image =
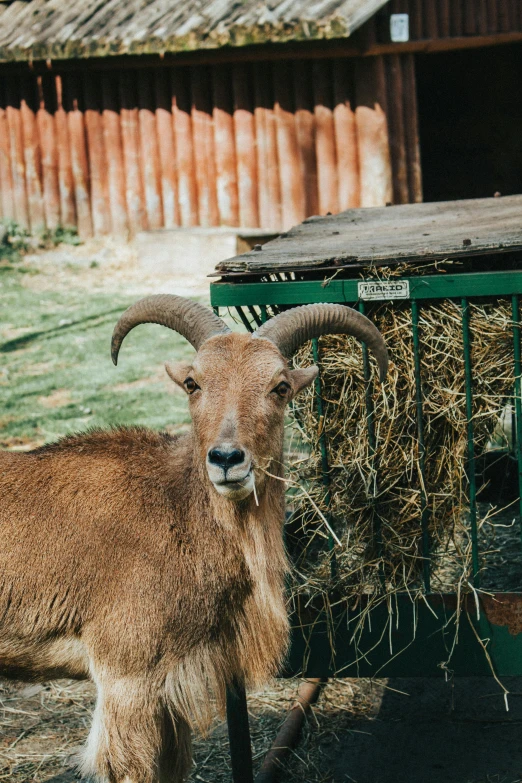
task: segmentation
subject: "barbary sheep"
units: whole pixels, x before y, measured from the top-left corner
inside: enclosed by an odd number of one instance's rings
[[[276,478],[282,476],[284,411],[287,403],[316,377],[317,368],[289,369],[286,359],[302,342],[326,333],[347,333],[363,339],[376,356],[383,379],[387,365],[387,350],[378,329],[360,313],[342,305],[307,305],[279,314],[251,334],[232,333],[220,318],[201,305],[173,295],[158,295],[137,302],[122,315],[113,333],[112,354],[115,364],[122,341],[132,328],[147,321],[163,325],[185,336],[197,352],[191,363],[166,363],[167,375],[187,393],[193,425],[189,434],[176,437],[136,427],[75,435],[27,453],[0,452],[0,674],[29,681],[64,677],[93,680],[98,691],[91,731],[81,760],[81,772],[108,783],[177,783],[185,779],[191,763],[191,726],[203,728],[209,720],[211,695],[222,707],[227,684],[235,680],[256,686],[277,672],[287,648],[288,626],[284,597],[284,581],[288,566],[283,543],[284,483]]]

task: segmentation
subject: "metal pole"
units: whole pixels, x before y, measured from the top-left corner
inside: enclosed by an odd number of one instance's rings
[[[323,405],[321,376],[319,370],[315,383],[315,392],[319,422],[319,438],[321,454],[322,478],[322,482],[325,489],[325,503],[327,508],[328,520],[331,525],[330,507],[331,503],[330,472],[329,466],[327,445],[325,431],[325,425]],[[337,565],[335,551],[335,541],[329,532],[328,539],[328,545],[331,555],[330,570],[333,579],[337,572]],[[312,342],[313,356],[314,362],[320,369],[320,359],[319,355],[318,338],[313,338]]]
[[[227,689],[226,700],[226,709],[233,783],[253,783],[253,773],[251,743],[246,695],[243,684],[236,681]]]
[[[467,298],[462,298],[461,302],[462,310],[462,324],[464,353],[466,408],[467,426],[468,472],[471,536],[472,542],[472,570],[473,584],[479,587],[479,566],[477,520],[476,486],[473,413],[472,376],[471,353],[471,344],[469,320],[470,318],[469,303]]]
[[[513,337],[514,343],[515,397],[514,401],[515,415],[515,425],[512,431],[513,445],[516,450],[518,470],[519,504],[520,515],[522,525],[522,363],[521,340],[521,329],[519,295],[513,295],[512,300]]]
[[[425,453],[423,407],[421,372],[419,329],[419,316],[418,303],[415,299],[411,301],[412,322],[412,329],[414,352],[414,359],[416,398],[417,430],[419,453],[419,467],[421,490],[421,522],[422,538],[423,572],[424,583],[426,592],[430,593],[430,565],[429,556],[428,501],[426,488],[425,467]]]
[[[316,703],[320,695],[322,688],[327,682],[326,678],[314,678],[302,683],[299,688],[297,700],[288,714],[264,760],[260,770],[255,779],[255,783],[275,783],[281,771],[281,765],[290,750],[297,745],[303,723],[312,705]]]

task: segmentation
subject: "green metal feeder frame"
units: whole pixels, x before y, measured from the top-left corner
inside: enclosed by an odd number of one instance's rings
[[[518,471],[518,509],[522,520],[522,376],[520,299],[522,295],[522,195],[504,198],[408,205],[387,208],[351,210],[340,215],[311,219],[263,247],[218,265],[220,280],[211,284],[211,303],[216,311],[233,308],[250,331],[267,319],[269,313],[304,304],[321,302],[344,303],[365,312],[371,302],[406,303],[411,309],[420,469],[424,475],[423,391],[419,337],[419,315],[426,303],[448,299],[460,305],[464,358],[468,447],[469,511],[473,581],[479,587],[479,543],[477,531],[477,485],[474,442],[473,401],[473,371],[470,346],[469,307],[475,301],[510,300],[513,325],[514,415],[513,449]],[[427,505],[425,496],[420,521],[423,563],[423,600],[414,602],[408,594],[394,595],[392,607],[383,602],[371,610],[371,624],[366,625],[356,644],[351,636],[361,608],[355,611],[337,597],[327,615],[323,605],[296,606],[292,624],[291,651],[281,677],[327,678],[332,676],[365,677],[444,676],[440,661],[446,661],[455,636],[455,613],[459,599],[469,610],[458,628],[458,641],[451,658],[451,670],[458,675],[522,675],[522,592],[467,595],[433,593],[431,589]],[[253,778],[245,694],[239,685],[229,696],[228,716],[234,783],[249,783]],[[430,274],[409,277],[407,272],[386,282],[361,278],[361,270],[370,266],[390,266],[412,262],[431,264]],[[460,259],[462,272],[433,274],[435,262]],[[372,396],[366,396],[369,444],[374,442]],[[324,434],[321,441],[323,479],[328,485],[328,452]],[[315,390],[317,406],[322,411],[321,383],[318,379]],[[366,380],[371,379],[368,358],[363,347]],[[401,617],[400,623],[390,623],[390,612]],[[488,639],[487,656],[479,639]],[[372,651],[361,656],[360,649]],[[399,654],[390,655],[390,647]]]

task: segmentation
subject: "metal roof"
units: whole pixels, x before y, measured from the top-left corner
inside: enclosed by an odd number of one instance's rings
[[[522,251],[522,194],[505,197],[399,205],[390,207],[354,209],[326,217],[311,217],[277,239],[263,245],[261,251],[251,251],[218,264],[216,270],[224,276],[231,273],[258,274],[333,268],[369,266],[374,264],[453,259],[468,255],[479,255],[511,251]]]
[[[80,58],[116,55],[190,51],[232,46],[348,37],[388,1],[386,0],[238,0],[102,0],[15,0],[11,2],[0,1],[0,61]]]

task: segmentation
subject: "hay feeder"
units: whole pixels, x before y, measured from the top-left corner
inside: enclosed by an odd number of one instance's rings
[[[388,380],[381,388],[366,349],[348,337],[328,336],[303,347],[293,361],[319,364],[321,374],[309,396],[297,401],[291,415],[299,446],[290,448],[287,542],[296,570],[288,595],[293,627],[290,656],[280,676],[316,678],[316,686],[305,698],[313,700],[324,677],[494,675],[502,688],[501,677],[522,674],[522,380],[520,297],[522,293],[522,196],[499,198],[352,210],[333,216],[312,218],[261,248],[218,265],[220,280],[211,284],[211,301],[217,312],[228,307],[250,330],[283,309],[313,302],[339,302],[357,308],[375,321],[388,341],[392,363]],[[253,781],[245,696],[239,684],[229,699],[229,727],[234,783]],[[256,781],[274,781],[276,763],[267,758]]]

